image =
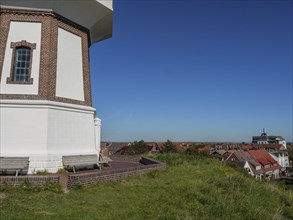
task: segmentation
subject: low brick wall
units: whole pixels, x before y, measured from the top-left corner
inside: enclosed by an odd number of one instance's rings
[[[25,182],[29,182],[31,184],[35,186],[39,186],[44,185],[49,182],[51,183],[58,184],[60,181],[60,177],[56,175],[52,175],[50,176],[10,176],[0,176],[0,186],[6,184],[13,186],[18,186]]]
[[[152,171],[166,168],[166,164],[149,158],[143,157],[142,156],[142,160],[143,162],[149,165],[142,165],[138,167],[131,168],[125,169],[119,169],[113,170],[97,173],[87,173],[73,174],[68,176],[68,182],[67,186],[69,189],[75,187],[93,184],[101,182],[110,181],[119,181],[122,177],[129,176],[133,176],[147,173]]]

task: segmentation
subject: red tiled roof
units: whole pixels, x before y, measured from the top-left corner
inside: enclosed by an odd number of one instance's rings
[[[283,148],[283,145],[279,144],[254,144],[250,145],[242,145],[240,148],[244,150],[260,149],[272,149],[272,148],[276,150],[279,150]]]
[[[269,164],[270,164],[272,163],[265,158],[261,157],[257,158],[254,159],[256,160],[260,163],[264,165]]]
[[[260,163],[265,165],[266,164],[272,164],[277,163],[277,161],[273,159],[269,153],[265,150],[263,149],[259,149],[261,150],[251,150],[247,152],[254,158],[254,159]]]
[[[270,168],[266,168],[262,167],[262,168],[265,172],[272,171],[277,169],[281,169],[282,168],[278,163],[277,165],[269,167]]]
[[[264,155],[269,153],[265,150],[263,149],[259,149],[261,150],[254,150],[248,151],[249,154],[253,156]]]
[[[250,154],[247,153],[249,152],[243,151],[241,152],[235,152],[233,153],[238,160],[242,162],[249,161],[252,159],[253,159]]]
[[[243,162],[247,161],[250,165],[251,170],[252,168],[253,173],[258,174],[265,173],[271,171],[272,171],[283,168],[277,163],[277,161],[273,159],[267,151],[263,149],[259,150],[254,150],[238,152],[234,152],[233,154],[239,161]],[[257,170],[254,168],[258,166],[262,166],[260,170]],[[227,160],[231,160],[232,155],[230,155],[227,159]],[[270,165],[270,167],[269,168],[265,168],[265,165]]]
[[[247,145],[243,145],[242,144],[241,149],[245,150],[249,150],[253,148],[253,146]]]
[[[203,146],[205,147],[201,147],[198,149],[201,153],[202,152],[209,154],[211,153],[211,147],[209,146]]]
[[[271,148],[275,148],[273,149],[278,150],[284,147],[283,146],[282,144],[253,144],[252,146],[255,148],[264,148],[262,149]]]

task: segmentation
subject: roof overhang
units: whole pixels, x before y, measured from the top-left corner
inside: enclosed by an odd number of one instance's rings
[[[90,33],[91,44],[112,37],[112,17],[113,13],[112,0],[47,0],[0,0],[0,6],[4,8],[14,8],[28,10],[32,9],[37,10],[41,10],[52,11],[82,26],[88,29]]]

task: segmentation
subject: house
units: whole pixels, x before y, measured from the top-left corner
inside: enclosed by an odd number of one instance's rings
[[[289,156],[288,152],[284,151],[269,151],[269,153],[278,163],[282,168],[281,167],[281,171],[286,171],[286,168],[290,167],[289,166]]]
[[[125,145],[127,146],[124,146],[115,152],[115,154],[122,155],[127,154],[129,151],[129,145]]]
[[[236,150],[213,150],[215,151],[211,151],[210,155],[215,157],[219,159],[220,160],[226,160],[226,158],[227,158]]]
[[[108,150],[109,154],[109,155],[122,154],[123,154],[128,150],[128,146],[131,144],[127,142],[102,142],[101,145],[102,147],[100,148],[106,148]]]
[[[124,142],[107,142],[105,148],[107,148],[109,152],[109,155],[119,154],[122,155],[128,153],[129,147],[131,144],[132,143]],[[160,153],[161,151],[161,149],[156,142],[152,142],[154,143],[146,143],[146,145],[148,149],[148,153]],[[105,145],[105,143],[102,143],[102,145]]]
[[[262,178],[271,179],[278,179],[279,177],[280,170],[282,167],[278,164],[276,160],[271,157],[269,153],[265,150],[249,150],[251,151],[234,152],[225,160],[227,161],[236,164],[241,167],[242,167],[247,171],[249,175],[254,176],[258,179],[264,179]]]
[[[211,150],[211,146],[207,145],[207,146],[200,147],[199,150],[201,152],[207,155],[210,155],[212,151]]]
[[[226,150],[215,150],[211,152],[210,155],[215,157],[219,159],[220,160],[222,160],[224,157],[226,153],[227,155],[228,151]]]
[[[155,143],[146,143],[148,148],[148,153],[154,154],[152,153],[158,153],[162,152],[161,148],[159,147],[157,143],[153,142]]]
[[[261,168],[264,172],[264,177],[268,179],[278,179],[279,177],[280,169],[282,168],[278,163],[268,152],[268,151],[267,151],[263,149],[259,150],[252,150],[247,152],[253,157],[253,158],[257,163],[261,164]]]
[[[247,171],[249,175],[254,176],[258,179],[262,179],[264,172],[261,168],[261,164],[260,164],[256,161],[254,159],[248,152],[244,151],[240,152],[233,152],[226,160],[239,166],[243,168]]]
[[[263,133],[259,136],[253,136],[252,139],[252,143],[255,144],[278,144],[283,145],[284,149],[286,149],[286,143],[285,139],[281,136],[268,136],[265,132],[263,128]]]
[[[181,143],[177,142],[172,142],[172,143],[175,147],[177,152],[181,152],[181,153],[185,151],[186,150],[186,146],[185,148]],[[156,143],[158,147],[161,151],[164,151],[165,147],[164,144],[165,146],[165,142],[156,142]]]

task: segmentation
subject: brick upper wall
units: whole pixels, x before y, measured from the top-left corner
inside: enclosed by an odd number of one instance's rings
[[[38,95],[28,95],[6,94],[0,94],[0,99],[46,100],[89,106],[92,106],[92,102],[90,78],[89,57],[89,31],[82,27],[53,12],[28,10],[4,9],[0,9],[0,30],[1,28],[0,37],[0,82],[2,79],[3,66],[10,24],[11,21],[35,22],[39,22],[42,24],[41,37],[41,50],[40,61],[39,84],[39,88]],[[56,96],[56,87],[57,55],[58,29],[59,27],[82,38],[82,54],[84,90],[84,101],[70,99]]]

